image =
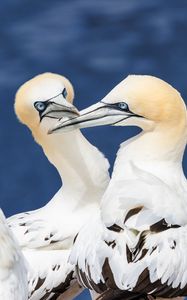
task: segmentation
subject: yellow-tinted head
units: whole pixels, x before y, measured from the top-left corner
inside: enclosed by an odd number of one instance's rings
[[[186,109],[183,100],[180,95],[179,92],[170,85],[164,81],[158,78],[152,76],[144,75],[130,75],[124,80],[115,87],[103,100],[103,102],[116,104],[121,102],[125,102],[133,113],[152,121],[157,122],[162,122],[173,121],[178,118],[181,113],[183,114]]]
[[[56,120],[64,116],[74,116],[78,114],[77,110],[75,108],[72,104],[74,96],[74,93],[72,85],[67,78],[57,74],[49,73],[44,73],[33,78],[22,85],[18,90],[16,94],[15,103],[15,111],[17,116],[20,121],[29,127],[32,131],[35,130],[41,126],[44,119],[46,128],[48,120],[50,128],[51,122]]]
[[[145,130],[152,130],[156,126],[162,124],[172,126],[178,126],[178,124],[182,122],[186,124],[186,108],[184,102],[179,93],[179,92],[170,85],[162,80],[152,76],[142,75],[131,75],[121,82],[112,90],[98,103],[80,112],[80,116],[76,117],[74,120],[70,120],[64,123],[61,120],[50,132],[64,130],[71,127],[71,129],[76,128],[81,128],[102,125],[106,124],[119,126],[134,125],[138,126]]]

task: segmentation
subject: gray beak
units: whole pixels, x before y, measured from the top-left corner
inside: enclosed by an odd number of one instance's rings
[[[74,106],[67,102],[68,104],[69,105],[65,105],[52,101],[54,102],[51,102],[49,101],[46,106],[45,110],[39,113],[40,115],[40,120],[41,120],[45,117],[56,119],[58,119],[58,120],[64,117],[72,118],[78,116],[79,116],[79,114],[78,110]]]
[[[51,134],[55,132],[66,131],[75,130],[73,129],[81,128],[92,127],[104,125],[115,125],[120,122],[131,117],[132,116],[136,116],[131,112],[125,112],[116,107],[115,105],[106,103],[101,101],[81,111],[79,116],[68,120],[66,121],[61,120],[55,124],[55,126],[50,129],[48,133]]]

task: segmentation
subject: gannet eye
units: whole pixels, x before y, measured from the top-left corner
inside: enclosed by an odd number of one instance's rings
[[[66,98],[67,96],[67,91],[65,87],[64,90],[62,92],[63,97]]]
[[[46,107],[46,104],[45,103],[41,101],[38,101],[34,103],[35,108],[40,112],[44,111]]]
[[[120,108],[120,109],[125,111],[129,111],[128,105],[124,102],[120,102],[118,103],[117,104],[118,108]]]

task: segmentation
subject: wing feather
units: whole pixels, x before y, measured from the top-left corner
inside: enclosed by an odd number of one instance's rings
[[[0,299],[9,300],[9,299],[14,300],[21,299],[19,300],[24,300],[28,298],[27,272],[27,268],[25,260],[22,254],[18,244],[8,226],[2,210],[0,210]]]
[[[76,280],[74,274],[74,267],[68,262],[69,254],[70,250],[52,250],[38,251],[26,250],[28,251],[23,251],[24,255],[29,263],[29,272],[28,276],[29,288],[29,300],[48,299],[56,299],[62,294],[66,293],[66,291],[72,288],[73,291]],[[82,289],[80,286],[80,292]],[[76,292],[77,295],[77,289]]]

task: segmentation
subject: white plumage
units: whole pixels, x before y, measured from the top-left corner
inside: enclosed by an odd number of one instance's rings
[[[36,77],[22,86],[18,92],[16,98],[15,106],[16,112],[20,120],[30,128],[35,139],[42,147],[49,160],[57,169],[63,181],[63,185],[47,205],[37,210],[19,214],[9,218],[8,223],[17,239],[29,264],[29,299],[34,300],[43,299],[44,295],[48,299],[56,299],[59,295],[63,293],[63,299],[73,298],[83,290],[75,281],[74,272],[74,267],[68,262],[69,252],[71,248],[75,237],[80,229],[98,209],[98,203],[108,184],[109,180],[108,168],[109,164],[102,154],[86,140],[79,130],[75,132],[58,136],[48,135],[48,130],[59,116],[64,117],[71,117],[77,115],[78,111],[71,103],[73,99],[73,89],[68,80],[61,76],[47,73]],[[66,291],[70,288],[70,292]]]
[[[24,300],[28,299],[27,269],[26,263],[24,258],[19,247],[8,226],[2,210],[0,210],[0,299],[9,300]]]
[[[67,290],[72,288],[76,281],[73,276],[74,268],[68,261],[70,250],[45,250],[37,251],[27,250],[22,252],[29,263],[28,279],[29,299],[34,300],[42,299],[43,296],[45,300],[46,299],[50,299],[54,296],[57,298],[61,293],[65,293]],[[79,286],[78,295],[81,290]],[[77,296],[75,294],[73,297]]]
[[[111,181],[102,199],[100,211],[83,227],[77,238],[71,254],[71,262],[76,264],[77,272],[80,281],[85,287],[91,288],[100,293],[104,292],[100,298],[105,299],[121,299],[149,294],[158,297],[173,297],[187,295],[187,258],[186,254],[187,238],[187,184],[182,168],[182,158],[186,144],[187,128],[186,108],[180,94],[168,84],[154,77],[148,76],[129,76],[116,87],[100,102],[81,112],[80,117],[64,122],[60,120],[50,132],[107,124],[114,125],[135,125],[141,127],[143,131],[137,136],[122,144],[117,156]]]

